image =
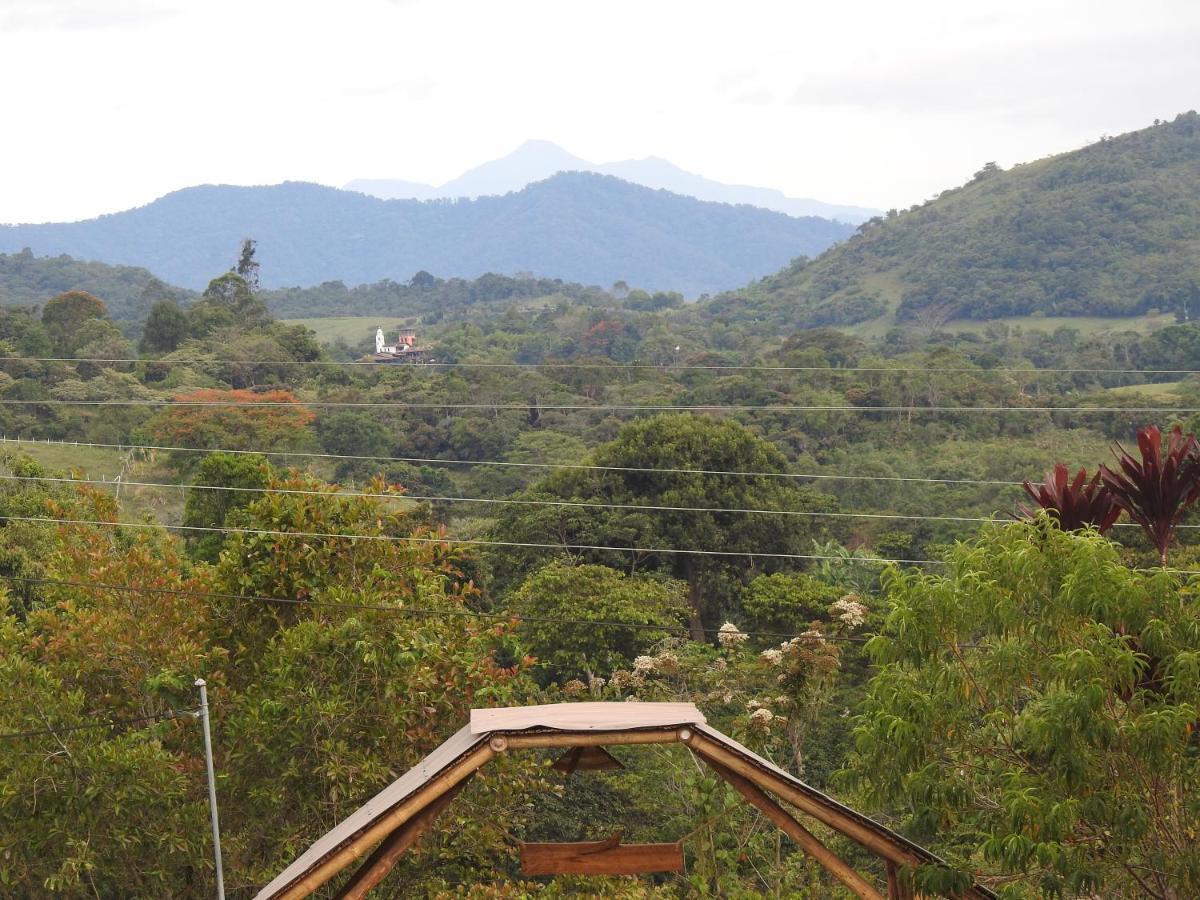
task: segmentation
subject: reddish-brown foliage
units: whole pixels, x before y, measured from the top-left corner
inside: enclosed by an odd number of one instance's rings
[[[296,445],[316,416],[312,411],[302,405],[291,391],[283,390],[266,391],[202,389],[179,395],[173,399],[182,405],[162,411],[150,424],[151,433],[157,442],[186,447],[213,447],[270,451]],[[215,404],[210,406],[188,406],[184,403]],[[221,405],[223,404],[266,404],[254,406]]]
[[[1117,443],[1113,449],[1120,471],[1102,465],[1100,471],[1104,484],[1116,504],[1141,526],[1158,551],[1163,565],[1167,562],[1168,547],[1177,525],[1185,510],[1200,497],[1200,448],[1194,435],[1184,435],[1177,425],[1170,434],[1164,449],[1161,432],[1157,426],[1149,426],[1138,430],[1137,437],[1140,459],[1135,457]]]
[[[1041,483],[1035,485],[1026,480],[1022,487],[1039,508],[1045,510],[1057,521],[1062,529],[1072,531],[1094,526],[1102,533],[1109,530],[1121,513],[1121,508],[1103,485],[1101,473],[1097,472],[1089,481],[1085,468],[1080,468],[1073,480],[1069,476],[1069,470],[1065,464],[1058,462]],[[1036,508],[1021,504],[1018,508],[1021,514],[1030,517],[1035,514]]]

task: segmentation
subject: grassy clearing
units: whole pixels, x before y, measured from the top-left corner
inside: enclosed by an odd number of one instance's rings
[[[353,348],[365,341],[373,342],[376,328],[383,327],[391,340],[395,338],[394,332],[404,319],[385,316],[338,316],[288,319],[281,320],[290,325],[301,325],[314,330],[320,343],[331,343],[340,338]]]
[[[7,440],[0,442],[0,451],[19,452],[27,454],[48,469],[60,472],[80,471],[86,478],[111,480],[121,473],[125,455],[114,449],[77,446],[70,443],[41,443],[25,441],[17,442]]]
[[[1179,403],[1183,398],[1194,397],[1198,383],[1192,380],[1175,381],[1149,384],[1123,386],[1109,389],[1106,393],[1120,397],[1130,397],[1139,396],[1154,402],[1171,403]]]

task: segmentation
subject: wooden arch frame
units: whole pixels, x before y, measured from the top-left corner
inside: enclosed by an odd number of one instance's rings
[[[692,703],[588,703],[474,710],[469,723],[416,766],[317,841],[258,894],[254,900],[300,900],[366,855],[366,859],[339,894],[340,900],[359,900],[381,881],[479,769],[500,754],[522,749],[683,743],[856,896],[868,900],[909,900],[913,895],[904,871],[922,864],[945,864],[936,855],[811,787],[705,723],[704,716]],[[781,800],[883,859],[887,875],[886,894],[837,856],[782,805]],[[974,884],[961,896],[975,900],[995,897],[989,889]]]

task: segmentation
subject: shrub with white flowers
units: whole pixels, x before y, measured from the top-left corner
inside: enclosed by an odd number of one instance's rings
[[[737,626],[730,622],[725,622],[720,628],[717,635],[720,646],[727,648],[734,648],[739,647],[748,640],[749,635],[741,631]]]
[[[830,612],[841,622],[853,628],[858,627],[865,623],[869,610],[861,601],[859,595],[851,593],[842,597],[831,605]]]

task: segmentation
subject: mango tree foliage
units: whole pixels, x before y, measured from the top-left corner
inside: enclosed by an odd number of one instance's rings
[[[632,552],[582,551],[588,561],[629,568],[658,569],[687,583],[692,635],[703,640],[705,626],[713,626],[719,613],[716,598],[722,581],[781,566],[771,554],[798,553],[816,528],[809,517],[754,514],[746,510],[768,509],[798,512],[831,508],[833,499],[786,477],[787,461],[777,448],[746,427],[732,421],[685,414],[666,414],[624,425],[616,439],[597,448],[588,462],[604,468],[597,470],[562,470],[540,481],[528,493],[528,498],[568,499],[582,503],[657,506],[665,509],[636,510],[583,506],[516,507],[502,516],[499,531],[510,540],[639,548]],[[532,554],[507,553],[504,573],[531,566]],[[748,557],[658,552],[665,549],[706,550],[763,555],[751,561]]]
[[[475,591],[461,567],[465,557],[458,546],[444,542],[445,532],[426,526],[418,508],[403,504],[402,493],[388,498],[389,486],[377,478],[356,495],[342,495],[337,487],[295,470],[270,474],[264,493],[226,518],[228,527],[242,529],[229,535],[215,572],[215,584],[231,595],[256,595],[292,602],[271,605],[255,599],[231,598],[229,604],[242,623],[268,618],[283,622],[296,620],[304,601],[325,599],[329,590],[382,594],[396,604],[420,602],[428,591],[448,590],[468,595]]]
[[[169,750],[165,744],[199,736],[193,719],[0,739],[0,896],[125,897],[200,896],[189,888],[203,886],[207,863],[206,808],[196,759],[188,760]],[[93,707],[83,688],[72,688],[59,674],[59,666],[33,658],[19,621],[0,605],[0,682],[5,688],[0,710],[0,733],[9,734],[72,728],[80,723]]]
[[[883,581],[893,610],[870,649],[879,667],[856,722],[856,753],[849,768],[875,803],[902,812],[910,830],[967,867],[979,870],[1007,897],[1089,894],[1178,898],[1200,894],[1200,669],[1200,613],[1196,584],[1171,571],[1142,572],[1123,565],[1114,546],[1098,534],[1062,532],[1045,515],[1032,522],[996,527],[949,552],[944,574],[889,570]]]
[[[548,669],[548,680],[561,681],[587,674],[606,676],[614,669],[631,664],[635,656],[672,634],[678,634],[686,619],[685,584],[667,579],[631,575],[600,565],[572,565],[561,561],[548,564],[530,575],[510,598],[506,607],[526,617],[518,629],[527,649]],[[623,627],[609,623],[633,623],[640,627]]]
[[[266,486],[270,475],[270,466],[266,457],[259,454],[214,453],[204,456],[197,468],[192,487],[188,490],[181,524],[193,528],[223,528],[230,511],[250,505]],[[215,562],[224,543],[225,533],[194,531],[186,535],[194,556],[210,562]]]
[[[194,677],[204,676],[210,683],[230,893],[262,885],[310,842],[434,748],[466,720],[473,706],[521,704],[535,692],[508,624],[470,616],[475,589],[459,568],[462,556],[439,541],[322,539],[276,532],[331,532],[399,538],[429,534],[419,518],[410,518],[389,499],[337,497],[336,488],[293,473],[276,477],[270,485],[312,493],[265,495],[238,515],[264,534],[238,536],[215,567],[190,564],[180,541],[162,532],[91,525],[33,525],[43,533],[41,577],[78,584],[42,584],[30,602],[28,616],[0,616],[0,677],[10,690],[0,702],[0,732],[57,731],[0,741],[0,894],[25,891],[66,896],[210,897],[212,886],[200,734],[191,717],[73,731],[76,725],[160,714],[195,704]],[[503,827],[519,828],[540,785],[536,761],[514,757],[479,776],[418,852],[407,858],[391,884],[442,884],[445,877],[475,882],[510,864],[511,847]],[[110,496],[86,492],[41,498],[37,512],[112,523],[117,509]],[[275,618],[261,601],[236,594],[261,591],[302,602]]]
[[[72,355],[81,344],[79,333],[82,326],[91,319],[104,319],[107,315],[107,307],[103,300],[85,291],[73,290],[62,293],[47,301],[42,311],[42,323],[54,344],[55,356],[66,357]]]

